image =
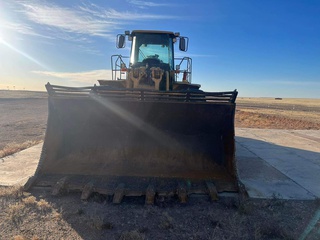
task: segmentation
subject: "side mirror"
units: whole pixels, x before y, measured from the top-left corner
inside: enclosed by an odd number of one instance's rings
[[[125,46],[125,35],[120,34],[118,35],[117,36],[117,46],[116,44],[117,48],[124,48]]]
[[[190,40],[186,37],[180,37],[179,46],[179,50],[182,51],[186,52],[188,49],[188,40]]]

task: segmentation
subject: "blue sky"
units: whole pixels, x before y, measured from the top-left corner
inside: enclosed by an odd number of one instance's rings
[[[95,84],[97,79],[110,79],[110,55],[115,54],[129,55],[129,49],[116,49],[115,44],[116,35],[127,30],[141,29],[164,30],[178,32],[190,38],[188,53],[182,53],[177,50],[177,56],[190,56],[193,60],[192,83],[200,83],[205,91],[221,91],[237,89],[241,97],[270,97],[319,98],[320,94],[320,1],[302,0],[246,0],[193,1],[189,0],[162,1],[117,0],[93,1],[59,0],[55,1],[33,0],[0,0],[0,89],[44,90],[44,84],[48,82],[54,84],[72,86],[83,86]]]

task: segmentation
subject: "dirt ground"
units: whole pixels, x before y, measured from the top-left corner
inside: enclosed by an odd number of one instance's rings
[[[154,206],[144,206],[144,198],[125,198],[122,204],[114,205],[111,200],[101,195],[94,195],[87,201],[80,201],[80,193],[71,193],[58,197],[53,197],[47,190],[35,189],[30,192],[24,192],[18,187],[6,188],[0,186],[0,239],[95,239],[215,239],[317,239],[318,233],[308,227],[320,207],[320,201],[292,201],[282,200],[280,195],[270,200],[248,199],[240,199],[234,196],[230,197],[222,197],[216,202],[211,202],[204,196],[190,198],[187,204],[180,204],[176,198],[157,198]],[[259,98],[238,98],[235,127],[273,128],[278,129],[320,129],[320,100],[298,99],[284,99],[280,100]],[[45,133],[47,114],[47,102],[46,93],[17,91],[0,91],[0,151],[13,145],[20,145],[28,141],[38,141],[43,139]]]
[[[252,128],[275,129],[309,129],[320,130],[320,99],[285,99],[277,100],[273,98],[237,98],[237,107],[235,121],[235,126],[238,127]]]
[[[0,143],[0,150],[9,144],[21,144],[27,141],[34,141],[43,140],[46,128],[47,114],[47,97],[45,93],[21,91],[0,91],[0,134],[1,138]]]

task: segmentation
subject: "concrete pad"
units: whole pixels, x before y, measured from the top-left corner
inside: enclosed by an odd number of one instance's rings
[[[39,144],[14,154],[0,159],[0,185],[3,186],[24,185],[30,176],[34,175],[39,161],[43,143]]]
[[[236,154],[240,179],[246,186],[250,197],[266,197],[275,196],[287,199],[314,199],[320,197],[320,145],[318,141],[320,138],[320,131],[310,130],[281,130],[259,129],[244,129],[238,128],[236,132],[237,149]]]
[[[237,152],[236,157],[238,162],[237,162],[239,178],[245,186],[248,193],[249,197],[254,198],[274,198],[274,197],[286,199],[315,199],[314,195],[296,183],[291,179],[282,173],[267,162],[239,144],[238,142],[236,145]]]

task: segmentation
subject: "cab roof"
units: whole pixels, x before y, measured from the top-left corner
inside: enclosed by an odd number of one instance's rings
[[[167,34],[175,36],[175,34],[174,33],[170,31],[166,31],[152,30],[133,30],[131,33],[131,35],[135,35],[137,33],[150,33],[163,34]]]

